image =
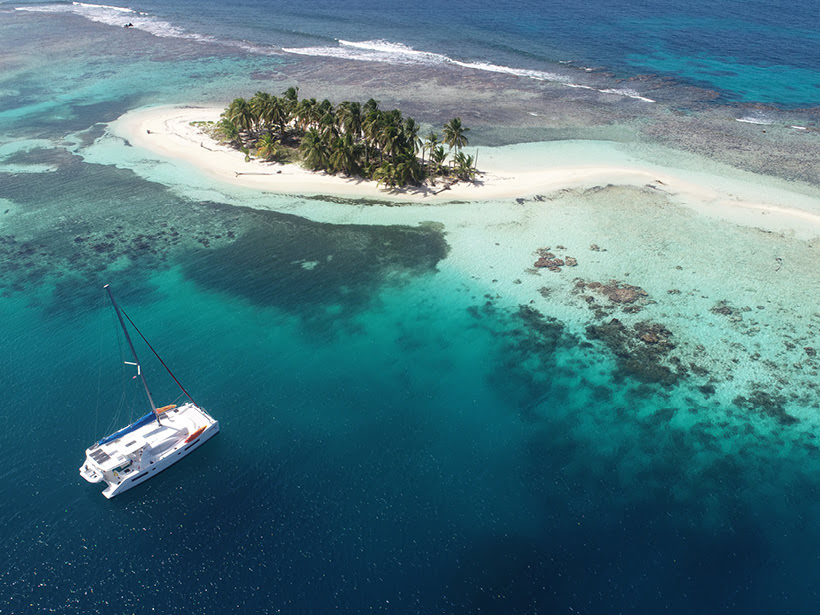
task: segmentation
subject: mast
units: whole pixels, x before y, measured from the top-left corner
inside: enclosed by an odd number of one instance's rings
[[[128,332],[119,307],[110,289],[110,285],[106,284],[104,288],[107,292],[115,310],[136,365],[137,369],[137,373],[140,377],[153,412],[156,418],[157,422],[161,424],[159,415],[146,381],[132,341]]]

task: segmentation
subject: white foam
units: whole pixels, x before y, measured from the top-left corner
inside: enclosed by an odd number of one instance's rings
[[[92,9],[107,9],[120,12],[129,13],[134,13],[137,11],[127,8],[108,5],[99,5],[87,3],[77,2],[72,2],[73,5],[85,8]]]
[[[400,58],[413,61],[414,63],[427,64],[432,65],[446,63],[452,61],[447,56],[435,53],[416,50],[404,44],[387,41],[382,39],[370,41],[364,41],[356,42],[339,39],[339,45],[343,47],[361,50],[367,52],[373,52],[389,58]]]
[[[70,4],[54,4],[17,7],[18,11],[49,13],[72,13],[96,22],[119,27],[129,25],[136,29],[145,31],[157,37],[182,39],[205,43],[239,48],[249,53],[261,55],[277,55],[283,52],[299,55],[337,58],[357,61],[376,62],[397,65],[450,65],[468,69],[514,76],[618,95],[651,103],[655,101],[632,90],[622,89],[599,89],[588,85],[573,83],[568,76],[551,72],[511,67],[479,61],[460,61],[438,53],[417,50],[406,45],[381,39],[362,41],[338,40],[338,45],[279,49],[274,47],[254,45],[245,41],[220,40],[210,36],[189,32],[146,13],[129,8],[109,5],[74,2]]]
[[[542,71],[525,69],[521,69],[503,66],[482,62],[463,62],[452,60],[450,61],[454,64],[465,68],[512,75],[542,81],[556,82],[567,85],[571,82],[568,77],[554,73]]]
[[[736,118],[736,121],[746,123],[761,125],[770,125],[774,124],[774,121],[764,117],[758,116],[745,116],[741,118]]]
[[[186,31],[170,23],[157,18],[147,13],[125,7],[77,2],[69,4],[52,4],[15,7],[17,11],[44,13],[68,13],[80,16],[89,20],[111,26],[122,27],[129,25],[135,29],[144,31],[161,38],[176,38],[198,42],[239,48],[251,53],[263,55],[275,55],[281,53],[277,48],[252,45],[244,41],[234,41],[222,40],[206,35]]]
[[[576,65],[573,60],[560,60],[558,64],[568,65],[572,65],[581,70],[588,72],[592,72],[596,69],[589,67],[582,66],[580,65]]]
[[[609,88],[601,89],[586,85],[568,83],[564,85],[574,88],[590,90],[606,94],[612,94],[624,97],[631,98],[645,102],[651,103],[655,103],[655,100],[641,95],[634,90]]]
[[[551,72],[511,67],[478,61],[460,61],[438,53],[417,50],[403,44],[384,40],[348,41],[339,39],[337,46],[326,46],[291,48],[283,48],[284,52],[299,55],[334,58],[358,61],[375,62],[399,65],[450,65],[468,69],[502,74],[561,84],[569,87],[585,89],[622,96],[652,103],[656,101],[629,89],[599,89],[588,85],[573,83],[568,76]]]
[[[338,46],[307,47],[299,48],[286,48],[282,50],[291,54],[322,57],[328,57],[359,61],[375,62],[399,65],[440,65],[448,62],[449,58],[440,54],[429,52],[419,51],[405,45],[382,40],[355,42],[340,40]]]
[[[614,94],[639,100],[652,103],[657,101],[641,95],[634,90],[630,89],[618,89],[612,88],[610,89],[602,89],[598,91],[605,93]]]

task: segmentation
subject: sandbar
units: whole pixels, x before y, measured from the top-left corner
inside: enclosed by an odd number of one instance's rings
[[[363,178],[337,176],[308,170],[296,164],[284,164],[253,159],[246,162],[242,153],[209,137],[197,123],[218,121],[222,108],[187,105],[148,107],[131,111],[109,124],[108,132],[124,139],[132,145],[163,159],[186,162],[213,178],[241,187],[282,194],[323,195],[414,203],[443,203],[457,201],[489,201],[521,199],[568,189],[583,189],[612,185],[641,187],[665,192],[674,201],[704,214],[748,226],[754,226],[777,232],[788,232],[802,238],[820,237],[820,201],[802,192],[793,192],[769,177],[756,182],[759,175],[735,173],[730,178],[718,171],[713,173],[666,167],[630,156],[612,157],[596,162],[594,155],[585,163],[562,164],[556,160],[560,155],[539,156],[532,143],[521,146],[533,154],[522,163],[522,152],[515,146],[478,148],[478,166],[480,173],[475,183],[439,181],[434,185],[391,190]],[[543,144],[547,147],[561,147],[553,144]]]

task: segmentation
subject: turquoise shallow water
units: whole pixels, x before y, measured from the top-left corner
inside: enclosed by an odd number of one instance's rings
[[[819,317],[810,304],[817,283],[813,242],[736,228],[673,207],[649,190],[611,190],[553,195],[553,217],[536,238],[523,227],[522,286],[547,289],[522,302],[493,282],[494,270],[466,267],[458,227],[329,224],[241,205],[307,212],[309,200],[196,188],[197,176],[144,161],[137,175],[134,152],[105,136],[104,123],[142,104],[219,100],[266,78],[285,80],[283,59],[135,32],[141,45],[124,44],[120,30],[76,19],[71,43],[42,16],[0,13],[0,33],[8,69],[2,80],[0,186],[0,375],[6,410],[0,416],[0,516],[5,564],[0,570],[0,612],[327,612],[717,612],[815,612],[818,535],[817,363],[802,348],[815,345]],[[143,486],[109,502],[76,474],[85,446],[145,411],[137,384],[120,364],[123,349],[101,286],[106,282],[196,399],[220,420],[223,432],[198,453]],[[651,300],[634,319],[617,311],[599,319],[574,289],[571,270],[532,279],[530,250],[565,241],[579,258],[578,275],[628,279],[648,289]],[[634,358],[616,330],[594,329],[616,317],[631,325],[642,316],[672,327],[683,376],[652,369],[652,356]],[[171,401],[178,393],[142,350],[156,398]],[[495,244],[489,234],[475,251],[479,266],[491,261]],[[696,254],[686,254],[694,236],[708,245]],[[579,211],[596,213],[585,226],[576,224]],[[775,256],[790,277],[775,277]]]

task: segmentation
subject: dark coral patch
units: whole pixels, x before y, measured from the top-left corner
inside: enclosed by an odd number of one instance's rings
[[[772,394],[760,389],[754,389],[748,397],[738,396],[732,401],[735,405],[744,409],[756,412],[775,419],[779,423],[785,425],[790,425],[798,422],[797,418],[787,412],[785,408],[786,398],[778,394]]]

